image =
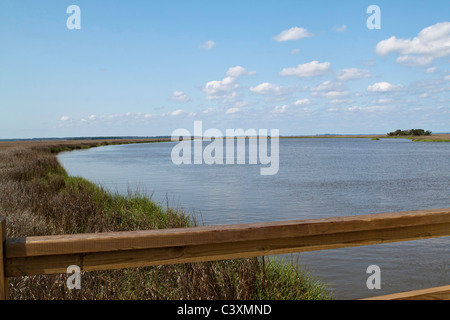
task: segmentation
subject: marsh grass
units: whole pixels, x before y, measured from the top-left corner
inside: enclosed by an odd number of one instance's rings
[[[127,195],[113,194],[83,178],[69,176],[55,156],[58,152],[117,143],[135,142],[135,141],[109,141],[43,142],[0,143],[0,215],[7,217],[7,238],[63,234],[88,233],[189,227],[199,225],[194,217],[180,210],[154,202],[149,196],[141,192],[131,192]],[[67,290],[67,274],[9,278],[11,299],[86,299],[90,300],[143,299],[171,300],[180,299],[241,299],[245,300],[260,299],[332,299],[331,291],[319,281],[303,272],[293,263],[272,261],[267,258],[252,258],[220,261],[82,273],[82,290]]]

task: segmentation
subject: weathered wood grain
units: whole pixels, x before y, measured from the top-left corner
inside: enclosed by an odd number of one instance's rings
[[[8,239],[6,243],[6,258],[12,258],[83,253],[105,252],[183,246],[226,243],[257,240],[269,240],[305,236],[326,235],[350,232],[380,230],[401,228],[411,226],[423,226],[425,232],[428,225],[450,222],[450,209],[438,209],[407,212],[389,213],[320,219],[247,224],[158,230],[72,235],[51,236]]]

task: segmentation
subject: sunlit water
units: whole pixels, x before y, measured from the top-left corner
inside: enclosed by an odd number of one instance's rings
[[[450,207],[450,143],[421,143],[403,139],[384,139],[377,141],[366,139],[280,139],[279,173],[271,176],[261,176],[259,165],[174,165],[171,159],[171,152],[176,142],[111,146],[61,153],[58,158],[70,175],[84,177],[113,191],[126,194],[129,190],[142,190],[152,195],[154,200],[182,207],[187,211],[196,215],[201,222],[212,225],[319,218]],[[312,252],[282,256],[281,258],[292,258],[304,268],[323,281],[330,284],[337,299],[354,299],[450,284],[450,238],[433,239]],[[381,270],[381,289],[368,290],[366,283],[369,276],[366,272],[369,265],[378,265]]]

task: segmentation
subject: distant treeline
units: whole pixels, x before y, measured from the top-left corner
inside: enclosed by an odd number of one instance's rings
[[[419,129],[401,130],[399,129],[393,132],[390,132],[386,135],[391,136],[429,136],[433,133],[432,132],[428,130],[426,131],[423,129]]]

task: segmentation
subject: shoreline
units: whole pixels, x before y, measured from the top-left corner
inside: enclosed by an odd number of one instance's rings
[[[18,143],[22,144],[45,145],[49,143],[55,143],[63,146],[68,149],[63,151],[68,151],[78,149],[84,149],[102,146],[141,143],[174,142],[170,137],[165,138],[156,137],[152,138],[142,137],[130,138],[124,137],[106,138],[98,137],[100,138],[93,137],[89,138],[65,138],[21,139],[0,139],[0,148],[10,146]],[[380,134],[319,134],[317,135],[303,135],[279,136],[280,139],[366,139],[408,139],[417,142],[450,142],[450,134],[433,134],[429,136],[391,136]],[[222,139],[235,138],[243,138],[241,137],[221,137]]]

